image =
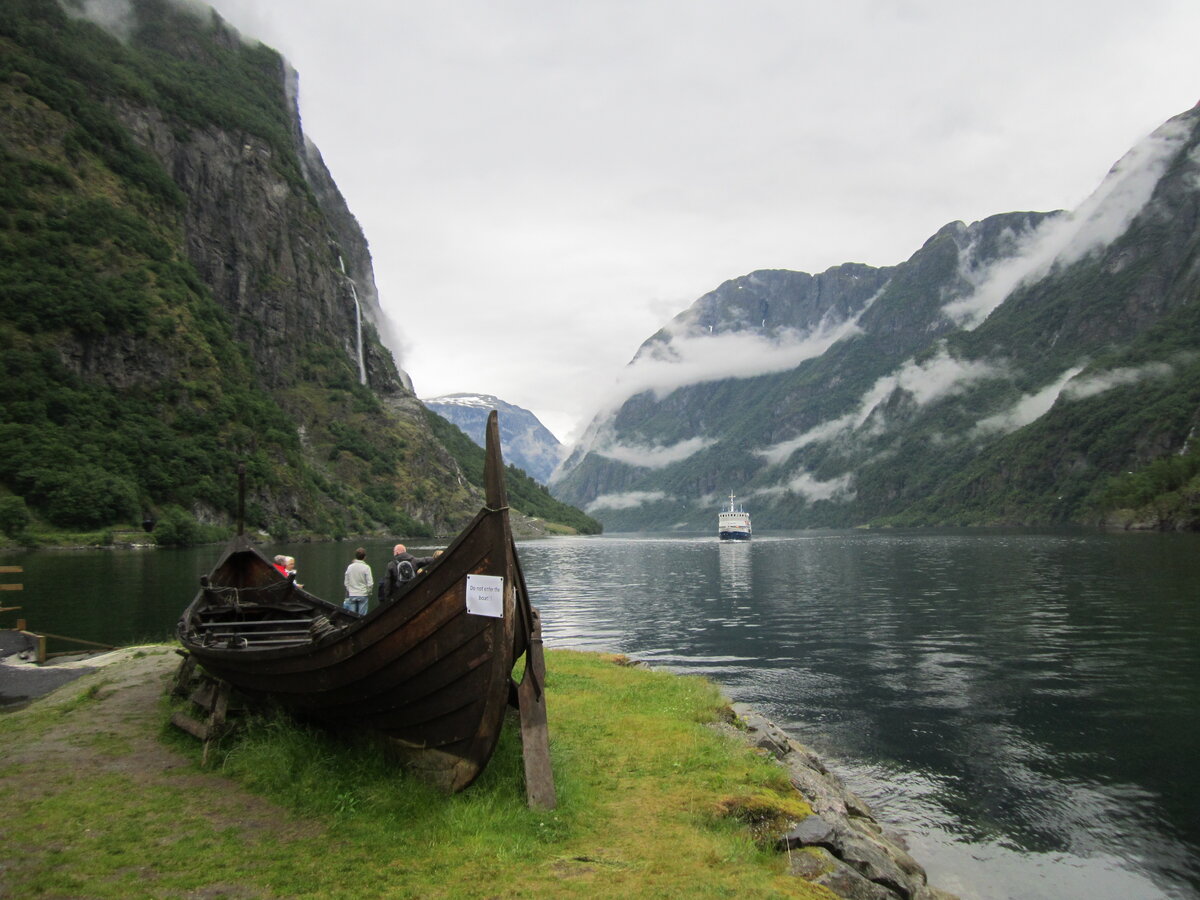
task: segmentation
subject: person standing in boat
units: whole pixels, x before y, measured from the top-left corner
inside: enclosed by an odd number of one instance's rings
[[[417,557],[407,551],[404,544],[396,544],[393,551],[393,558],[388,564],[386,572],[379,586],[379,598],[381,602],[388,600],[401,584],[413,579],[422,568],[432,562],[437,556]]]
[[[359,615],[365,615],[367,611],[368,598],[373,582],[373,576],[369,565],[365,563],[366,550],[361,547],[355,550],[355,558],[347,567],[344,578],[344,583],[348,598],[343,602],[346,609]]]

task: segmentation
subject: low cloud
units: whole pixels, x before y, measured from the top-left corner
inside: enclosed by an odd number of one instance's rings
[[[1064,389],[1069,381],[1082,371],[1082,367],[1075,367],[1067,370],[1053,382],[1040,390],[1023,396],[1006,410],[977,422],[973,431],[979,435],[988,435],[998,433],[1009,433],[1033,422],[1049,411]]]
[[[77,4],[63,3],[59,3],[69,15],[85,19],[102,28],[122,41],[126,41],[132,36],[136,21],[130,0],[85,0]]]
[[[784,483],[774,487],[760,489],[754,492],[756,496],[776,497],[788,493],[798,494],[811,503],[824,500],[849,501],[855,496],[852,486],[852,475],[848,473],[827,481],[817,479],[807,472],[799,472]]]
[[[618,379],[612,406],[618,406],[630,397],[651,390],[659,400],[680,387],[732,378],[749,378],[795,368],[806,360],[818,357],[840,340],[859,332],[856,316],[845,320],[824,319],[814,330],[803,332],[787,328],[771,334],[743,331],[713,334],[706,331],[691,330],[670,335],[666,342],[652,346],[633,360]]]
[[[873,413],[898,390],[904,391],[917,406],[923,406],[936,400],[962,393],[979,381],[1009,376],[1008,364],[974,360],[963,360],[952,357],[943,343],[935,355],[921,362],[909,360],[896,371],[878,379],[860,400],[855,409],[838,418],[820,424],[795,438],[755,451],[771,465],[783,464],[798,448],[814,443],[828,442],[847,432],[862,427]]]
[[[59,0],[59,4],[67,14],[73,17],[85,19],[102,28],[123,42],[127,42],[133,35],[139,22],[131,0],[77,0],[73,2]],[[172,6],[189,13],[204,21],[212,14],[211,8],[201,0],[172,0]]]
[[[976,286],[970,295],[947,304],[942,311],[956,324],[969,329],[979,326],[1019,285],[1042,278],[1056,265],[1069,265],[1095,251],[1102,249],[1123,234],[1148,201],[1167,166],[1189,136],[1188,123],[1173,120],[1166,123],[1130,150],[1111,170],[1093,194],[1073,212],[1048,219],[1019,241],[1018,253],[968,277]]]
[[[1128,367],[1113,369],[1105,372],[1095,373],[1071,382],[1064,387],[1063,396],[1075,400],[1084,399],[1104,392],[1114,388],[1137,383],[1148,378],[1163,378],[1171,376],[1174,372],[1173,366],[1165,363],[1150,363],[1140,367]]]
[[[1169,378],[1175,371],[1168,363],[1154,362],[1138,367],[1124,367],[1091,374],[1082,378],[1077,377],[1084,367],[1079,366],[1068,369],[1053,382],[1037,392],[1025,395],[1006,410],[977,422],[973,432],[978,435],[1009,433],[1031,423],[1046,413],[1060,397],[1066,400],[1082,400],[1118,387],[1134,384],[1149,378]]]
[[[706,448],[713,445],[716,441],[700,437],[694,437],[669,446],[623,445],[615,443],[594,451],[599,455],[630,465],[650,469],[660,469],[685,459]]]
[[[605,509],[618,510],[636,508],[646,504],[660,501],[666,499],[666,494],[661,491],[632,491],[622,493],[601,495],[592,500],[585,508],[585,512],[591,513],[597,510]]]
[[[993,363],[981,360],[961,360],[950,355],[943,342],[934,356],[919,363],[909,359],[895,373],[879,378],[865,396],[859,408],[859,424],[865,421],[876,407],[888,399],[897,389],[906,392],[918,406],[924,406],[936,400],[962,393],[978,381],[1008,376],[1008,367],[1002,363]]]
[[[763,449],[754,451],[755,455],[762,456],[770,466],[783,464],[798,449],[809,444],[826,442],[832,440],[842,433],[853,428],[857,424],[858,416],[857,411],[821,424],[795,438],[775,444]]]

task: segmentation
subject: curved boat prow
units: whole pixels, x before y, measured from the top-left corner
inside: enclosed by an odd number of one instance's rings
[[[453,792],[473,782],[492,757],[510,700],[517,697],[526,767],[526,789],[530,805],[552,809],[556,797],[550,770],[539,620],[531,605],[511,532],[497,412],[492,411],[487,422],[484,479],[485,505],[436,560],[362,616],[310,594],[281,574],[244,533],[234,538],[179,621],[178,636],[186,651],[208,674],[238,689],[249,699],[270,699],[302,718],[333,728],[370,728],[390,738],[419,771]],[[513,685],[512,669],[522,654],[526,654],[523,681]]]
[[[498,424],[498,414],[495,409],[489,413],[485,434],[485,465],[484,476],[486,505],[493,510],[498,510],[507,507],[507,494]]]

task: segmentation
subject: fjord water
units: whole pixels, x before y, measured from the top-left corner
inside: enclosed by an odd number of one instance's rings
[[[877,532],[765,533],[749,543],[720,543],[713,537],[606,536],[521,542],[519,549],[533,601],[543,611],[546,645],[621,652],[654,665],[710,676],[733,699],[751,704],[818,751],[883,820],[902,833],[934,884],[968,898],[1088,898],[1200,898],[1200,535]],[[219,550],[4,553],[0,564],[25,566],[22,614],[35,630],[112,643],[165,639]],[[321,596],[340,599],[342,574],[354,547],[344,544],[266,545],[263,550],[297,556],[301,581]],[[377,575],[391,553],[387,543],[365,544]]]
[[[1200,544],[1194,535],[809,533],[756,536],[752,543],[718,543],[710,538],[606,538],[539,542],[521,548],[528,581],[544,616],[547,644],[621,651],[649,663],[709,676],[826,756],[884,821],[896,824],[936,885],[967,898],[1143,898],[1200,896]]]

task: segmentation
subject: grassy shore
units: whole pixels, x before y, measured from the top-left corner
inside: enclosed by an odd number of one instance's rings
[[[831,897],[824,890],[786,873],[787,860],[769,848],[772,838],[809,811],[779,766],[707,725],[727,715],[725,700],[710,682],[620,664],[620,658],[566,651],[548,652],[547,693],[558,808],[549,813],[525,805],[519,737],[514,721],[507,724],[497,754],[479,781],[461,795],[443,796],[394,768],[372,740],[340,741],[281,719],[255,719],[220,746],[214,765],[201,769],[198,743],[169,727],[170,704],[163,689],[178,657],[166,645],[137,649],[19,712],[0,717],[0,792],[7,812],[0,824],[0,896],[63,898],[197,897],[428,898],[559,897]]]

